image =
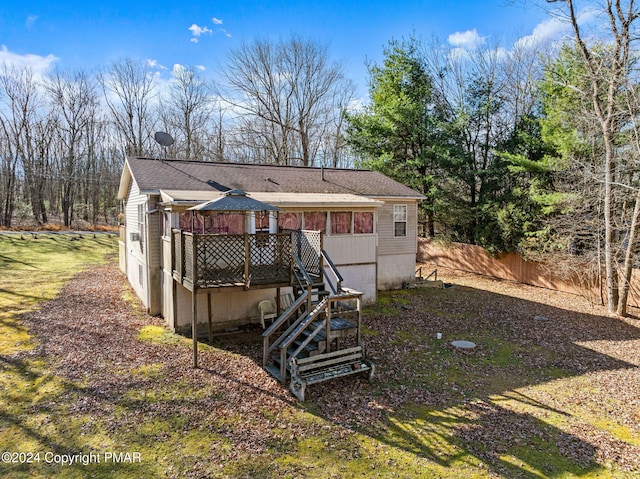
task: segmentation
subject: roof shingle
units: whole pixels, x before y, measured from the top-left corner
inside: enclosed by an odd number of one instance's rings
[[[422,195],[408,187],[378,172],[367,170],[301,167],[287,166],[166,160],[136,157],[126,159],[131,172],[141,191],[154,192],[161,189],[226,191],[232,189],[238,189],[249,192],[327,193],[347,193],[371,197],[395,197],[421,199]]]

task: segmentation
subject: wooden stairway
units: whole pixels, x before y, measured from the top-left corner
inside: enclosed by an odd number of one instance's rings
[[[361,338],[361,305],[362,293],[342,287],[342,278],[326,253],[321,251],[336,279],[336,287],[329,282],[328,290],[323,277],[310,275],[299,260],[294,257],[295,263],[293,288],[296,299],[292,305],[283,312],[263,334],[264,349],[263,354],[263,367],[284,384],[290,381],[291,392],[303,402],[306,385],[356,373],[367,372],[371,379],[375,367],[366,357]]]

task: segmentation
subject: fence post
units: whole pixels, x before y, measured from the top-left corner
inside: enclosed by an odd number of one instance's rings
[[[250,248],[249,237],[248,233],[244,233],[244,271],[245,289],[249,289],[248,288],[250,284],[249,267],[251,254],[250,253]]]

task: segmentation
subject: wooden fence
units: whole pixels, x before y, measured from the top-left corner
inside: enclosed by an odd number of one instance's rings
[[[555,272],[552,266],[524,260],[519,253],[508,253],[492,256],[484,248],[473,245],[458,243],[442,243],[424,238],[419,238],[417,261],[443,267],[461,270],[483,275],[584,296],[594,303],[602,303],[605,293],[605,285],[600,283],[601,279],[597,273],[597,269],[592,265],[586,265],[582,270],[560,275]],[[640,271],[635,269],[631,282],[632,286],[628,305],[640,308],[640,292],[637,287],[640,276]]]

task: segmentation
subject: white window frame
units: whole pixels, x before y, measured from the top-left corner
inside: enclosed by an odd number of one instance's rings
[[[139,245],[142,252],[144,252],[145,232],[145,221],[146,205],[143,203],[137,205],[138,226],[139,240]]]
[[[406,204],[397,204],[393,206],[393,227],[394,237],[407,237],[408,221],[407,223],[408,213],[408,208]],[[398,230],[397,225],[404,224],[404,229],[403,234],[398,234]]]

